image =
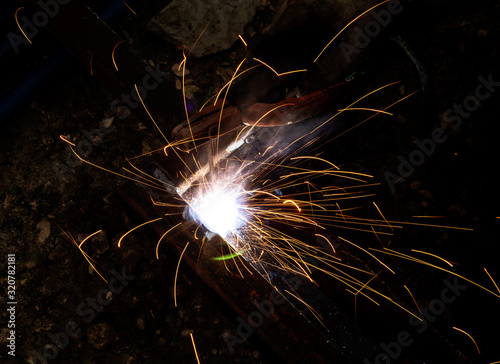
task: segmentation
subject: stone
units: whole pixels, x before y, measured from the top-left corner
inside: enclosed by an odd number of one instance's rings
[[[43,243],[47,240],[50,235],[51,227],[51,225],[49,221],[45,219],[41,220],[36,226],[36,227],[38,231],[38,242]]]
[[[113,328],[110,324],[106,323],[97,323],[90,326],[87,330],[87,337],[88,343],[98,350],[101,350],[107,347],[115,338],[115,332]]]
[[[195,57],[199,57],[229,49],[238,39],[238,34],[243,34],[245,26],[252,20],[257,9],[261,4],[261,0],[175,0],[153,17],[147,26],[150,31],[161,36],[178,47],[185,47],[187,53]]]

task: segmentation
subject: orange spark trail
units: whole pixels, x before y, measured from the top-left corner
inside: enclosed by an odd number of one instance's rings
[[[118,67],[115,60],[115,51],[118,46],[119,45],[125,41],[123,40],[119,42],[114,46],[114,47],[112,51],[112,61],[115,67],[116,71],[118,71]]]
[[[192,343],[196,358],[198,364],[200,364],[200,362],[197,351],[196,346],[194,340],[193,334],[191,332],[190,335]]]
[[[247,44],[243,37],[239,34],[238,35],[239,39],[241,40],[245,47],[246,49],[247,45]]]
[[[322,50],[313,62],[314,63],[318,62],[317,61],[324,52],[339,35],[347,28],[353,23],[372,10],[379,6],[384,4],[385,3],[389,2],[389,0],[386,0],[370,8],[362,13],[352,20],[339,31]]]
[[[374,201],[372,201],[374,206],[375,206],[378,211],[384,220],[391,229],[393,232],[394,230],[392,226],[391,226],[379,208]]]
[[[133,228],[127,232],[123,235],[121,237],[118,242],[118,247],[121,247],[121,243],[122,241],[125,237],[126,236],[135,230],[141,227],[146,225],[164,219],[161,217],[146,222],[139,225]]]
[[[262,64],[267,67],[274,73],[279,77],[285,75],[294,73],[305,72],[308,70],[306,69],[302,69],[289,71],[281,73],[279,73],[275,70],[268,64],[261,60],[256,58],[252,58],[256,61]]]
[[[159,247],[160,243],[166,235],[174,229],[181,225],[182,223],[183,222],[179,222],[179,223],[169,229],[162,235],[158,241],[156,248],[156,258],[159,259]]]
[[[24,36],[28,41],[31,45],[32,44],[31,40],[30,40],[21,27],[19,22],[18,19],[17,15],[20,9],[21,10],[25,8],[23,7],[21,7],[17,9],[15,13],[15,19],[16,23],[18,26],[20,30]]]
[[[412,298],[420,314],[421,316],[422,314],[422,313],[418,304],[416,300],[413,295],[409,289],[405,284],[404,287],[408,292]]]
[[[495,286],[499,292],[500,294],[500,289],[497,284],[493,278],[487,270],[485,267],[484,270],[487,274]]]
[[[452,328],[463,333],[469,337],[473,342],[475,345],[478,352],[479,354],[480,352],[479,348],[476,342],[472,336],[468,333],[463,330],[456,327],[454,327]]]
[[[136,12],[123,0],[122,0],[123,4],[135,15],[136,15]]]
[[[411,251],[419,253],[428,255],[434,257],[443,261],[451,267],[454,265],[445,259],[434,254],[423,251],[412,249],[411,250]]]
[[[189,244],[189,242],[187,242],[179,258],[174,279],[174,293],[173,291],[174,297],[174,306],[177,307],[177,300],[176,293],[177,281],[178,273],[181,261],[182,261],[182,258]]]

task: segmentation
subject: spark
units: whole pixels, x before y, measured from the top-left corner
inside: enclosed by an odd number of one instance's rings
[[[157,182],[160,184],[150,184],[143,181],[139,181],[136,179],[126,175],[118,173],[114,171],[93,163],[83,158],[74,150],[75,144],[71,142],[64,136],[60,136],[60,139],[67,143],[74,154],[81,162],[88,165],[105,172],[119,177],[125,179],[135,182],[141,183],[146,186],[158,189],[164,190],[164,186],[161,180]]]
[[[292,160],[309,159],[318,160],[328,164],[332,166],[334,169],[339,170],[340,170],[338,166],[337,166],[331,162],[323,158],[312,156],[296,156],[298,157],[293,157],[289,159]]]
[[[200,364],[200,362],[197,351],[193,335],[194,334],[190,333],[190,336],[192,343],[196,358],[198,364]]]
[[[189,244],[189,242],[188,241],[183,249],[178,261],[174,278],[174,286],[173,290],[174,300],[174,306],[177,307],[177,296],[176,292],[177,286],[177,280],[180,264],[182,260],[182,258]]]
[[[21,7],[17,9],[15,13],[15,19],[16,23],[18,26],[20,30],[24,36],[28,41],[31,45],[32,44],[31,40],[28,37],[20,25],[19,21],[18,20],[18,12],[23,9],[25,8],[23,7]]]
[[[294,205],[300,213],[302,211],[301,209],[295,201],[291,200],[285,200],[283,203],[283,204],[290,203]]]
[[[160,189],[165,189],[165,188],[170,191],[174,191],[175,189],[173,185],[169,183],[167,183],[163,181],[159,181],[158,179],[151,176],[147,173],[138,168],[134,165],[131,162],[127,157],[126,160],[130,167],[135,171],[137,172],[133,172],[128,169],[122,166],[123,170],[124,170],[131,174],[132,174],[137,177],[142,181],[146,181],[148,185],[152,186],[156,186]]]
[[[354,108],[353,106],[353,108],[349,108],[339,109],[338,112],[351,111],[361,111],[359,110],[368,111],[372,111],[378,113],[387,114],[385,115],[393,116],[393,114],[389,112],[382,110],[370,108],[366,108],[358,107]]]
[[[345,108],[344,109],[350,108],[357,103],[373,94],[374,94],[386,88],[394,85],[399,83],[399,81],[393,82],[380,87],[366,94],[354,101]],[[342,113],[343,112],[339,111],[310,132],[313,133],[323,127]],[[361,125],[372,118],[378,114],[376,114],[369,117],[363,121],[348,129],[336,135],[334,139],[335,139]],[[409,97],[414,94],[411,94],[401,99],[397,102],[403,101],[407,97]],[[384,109],[386,109],[392,106],[398,102],[391,104]]]
[[[381,240],[378,235],[378,233],[377,233],[372,225],[370,225],[371,228],[375,236],[379,242],[382,246],[383,248],[384,246]]]
[[[256,58],[254,58],[252,59],[260,63],[270,69],[275,75],[279,77],[285,75],[291,74],[294,73],[307,72],[307,69],[301,69],[289,71],[281,73],[279,73],[273,68],[268,64],[261,60]]]
[[[238,65],[227,85],[227,88],[225,94],[223,98],[222,103],[220,110],[220,114],[218,122],[217,133],[217,135],[220,135],[221,124],[224,107],[229,90],[232,83],[233,83],[237,76],[239,70],[242,66],[246,60],[246,58],[244,58]],[[219,148],[219,138],[216,138],[217,143],[216,146],[216,154],[218,154]],[[216,98],[215,103],[216,105],[220,92]]]
[[[114,47],[112,51],[112,61],[115,67],[116,71],[118,71],[118,67],[116,62],[115,59],[115,51],[118,46],[125,41],[123,40],[121,40],[121,41],[117,43]]]
[[[68,140],[66,136],[62,135],[60,135],[60,139],[69,144],[70,146],[74,147],[77,145]]]
[[[138,90],[137,84],[133,84],[135,89],[142,106],[147,113],[150,119],[153,123],[165,141],[166,141],[167,145],[165,148],[171,145],[171,144],[166,137],[161,129],[156,122],[146,106]],[[177,157],[182,161],[185,166],[186,166],[190,173],[192,173],[191,169],[189,167],[186,163],[183,158],[182,159],[174,147],[172,148]]]
[[[89,65],[90,71],[90,75],[93,76],[93,60],[94,56],[92,55],[90,59]]]
[[[317,61],[320,57],[336,38],[346,29],[353,23],[371,11],[379,6],[383,5],[385,3],[389,2],[389,0],[386,0],[370,8],[362,13],[352,20],[339,31],[329,42],[318,55],[314,60],[313,63],[316,63]]]
[[[350,244],[364,252],[369,255],[377,261],[388,270],[392,273],[395,274],[395,272],[391,269],[384,263],[378,258],[369,252],[367,250],[352,242],[339,236],[338,238],[345,242],[349,243]]]
[[[247,48],[247,44],[243,37],[239,34],[238,35],[238,36],[242,43],[244,44],[245,48]]]
[[[202,30],[197,38],[194,43],[190,50],[189,49],[188,56],[189,56],[196,46],[201,38],[204,34],[214,19],[216,15],[214,15],[207,23],[204,29]]]
[[[440,267],[428,262],[416,258],[411,256],[388,248],[384,248],[384,250],[369,248],[370,250],[390,255],[414,262],[434,268],[443,272],[448,273],[452,275],[462,279],[468,282],[498,298],[500,298],[500,294],[498,294],[483,286],[478,283],[459,274],[444,268]]]
[[[352,126],[343,131],[338,134],[330,140],[332,141],[338,138],[360,126],[373,118],[379,114],[377,113]],[[397,82],[390,83],[372,91],[363,96],[352,103],[346,108],[348,108],[357,103],[363,99],[385,88],[399,83],[399,81],[395,81]],[[414,95],[420,91],[417,90],[403,97],[384,108],[383,110],[388,109]],[[338,113],[334,115],[329,119],[319,126],[313,131],[315,131],[323,126],[342,113],[338,111]]]
[[[452,328],[454,329],[465,334],[466,335],[471,339],[476,347],[477,350],[480,355],[480,351],[478,346],[476,342],[472,336],[470,334],[463,330],[459,328],[455,327]]]
[[[73,236],[69,233],[64,230],[58,225],[59,228],[70,242],[72,242],[79,250],[85,259],[96,273],[107,283],[109,283],[108,282],[95,266],[93,262],[95,262],[83,249],[82,247],[87,240],[98,234],[103,232],[103,230],[99,230],[89,235],[85,238],[78,244]]]
[[[271,109],[265,113],[256,121],[251,124],[247,124],[247,125],[251,125],[251,128],[249,132],[247,133],[250,133],[253,129],[256,126],[268,115],[279,109],[283,107],[289,106],[293,106],[295,104],[291,103],[286,103],[277,106]]]
[[[422,313],[418,304],[415,298],[409,289],[405,284],[404,287],[408,292],[413,300],[420,314],[421,316],[422,314]]]
[[[336,205],[340,214],[341,215],[344,222],[345,222],[346,226],[349,226],[349,224],[343,212],[338,203],[337,201],[336,204]]]
[[[274,148],[273,144],[272,146],[271,144],[270,146],[266,148],[266,149],[262,155],[263,156],[265,156],[267,152]]]
[[[173,230],[182,224],[182,222],[179,222],[179,223],[169,229],[162,235],[158,241],[157,245],[156,246],[156,258],[159,259],[159,247],[160,243],[163,239],[166,236]]]
[[[130,11],[135,15],[136,15],[136,12],[123,0],[122,1],[123,3],[128,9]]]
[[[414,249],[411,249],[412,252],[415,252],[428,255],[436,258],[441,260],[447,264],[451,267],[454,265],[447,260],[434,254],[423,251],[418,250]]]
[[[200,111],[208,104],[210,100],[214,99],[213,105],[216,106],[218,101],[219,101],[220,96],[224,90],[229,88],[231,86],[235,79],[239,78],[239,77],[255,68],[259,67],[261,65],[254,65],[244,70],[239,73],[235,72],[229,81],[215,94],[200,108]],[[239,70],[239,66],[237,70],[238,72]]]
[[[186,56],[183,51],[183,59],[181,63],[179,65],[178,69],[179,71],[182,67],[182,91],[183,97],[184,107],[186,118],[186,120],[195,150],[197,150],[196,144],[194,138],[193,132],[192,132],[190,120],[187,105],[187,99],[185,89],[185,78],[186,68],[187,56]]]
[[[376,208],[379,213],[387,224],[391,229],[391,230],[395,230],[393,228],[387,220],[380,209],[374,201],[372,201],[373,204]]]
[[[321,315],[311,306],[300,297],[297,295],[292,293],[288,290],[283,290],[290,295],[295,298],[307,307],[310,311],[318,320],[327,330],[327,327],[323,324]]]
[[[396,227],[400,228],[402,226],[394,225],[395,224],[405,225],[418,226],[429,227],[438,228],[449,229],[467,231],[475,231],[473,230],[475,229],[456,226],[446,225],[427,224],[405,221],[399,221],[389,220],[387,221],[393,228]],[[379,221],[377,220],[369,219],[365,219],[353,216],[350,216],[351,219],[361,221]]]
[[[159,221],[163,219],[163,217],[158,218],[148,221],[143,223],[131,229],[127,232],[121,236],[118,242],[118,247],[121,247],[121,244],[124,238],[132,232],[141,227],[155,222]]]
[[[335,249],[329,239],[327,238],[323,235],[319,234],[315,234],[315,236],[318,236],[322,238],[327,241],[330,246],[331,247],[333,252],[336,253]]]
[[[487,270],[485,267],[484,270],[491,280],[495,286],[496,288],[499,292],[500,294],[500,289],[497,284],[493,278]]]

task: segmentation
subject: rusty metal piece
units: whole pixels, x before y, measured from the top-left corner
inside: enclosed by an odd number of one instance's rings
[[[261,127],[283,126],[306,120],[323,112],[339,106],[339,103],[345,100],[349,92],[349,82],[342,82],[325,89],[317,91],[299,98],[289,98],[275,104],[256,103],[243,111],[242,120],[243,124],[248,125],[255,125]]]
[[[234,129],[244,125],[260,127],[272,127],[289,125],[309,119],[322,113],[339,107],[349,94],[350,88],[350,83],[346,81],[312,93],[299,98],[292,97],[276,103],[256,103],[242,110],[226,101],[223,108],[221,102],[209,106],[190,118],[189,126],[187,120],[177,126],[172,132],[174,139],[178,142],[186,141],[178,146],[180,150],[189,151],[195,149],[191,139],[196,139],[198,145],[218,136],[223,135]]]

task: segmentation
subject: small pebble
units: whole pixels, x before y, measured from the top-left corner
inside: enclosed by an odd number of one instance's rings
[[[112,327],[109,323],[96,323],[88,328],[87,333],[87,340],[90,345],[99,350],[103,349],[115,339],[115,333]]]
[[[422,185],[421,181],[417,181],[419,180],[415,181],[412,181],[410,185],[411,189],[415,190],[419,190],[420,189]]]
[[[485,29],[479,29],[477,33],[478,36],[481,37],[486,37],[489,33],[489,31]]]
[[[45,219],[38,223],[36,227],[39,232],[38,235],[38,239],[37,239],[39,243],[44,243],[47,239],[49,237],[50,233],[51,226],[49,221]]]
[[[110,128],[114,120],[114,117],[108,117],[110,118],[105,118],[100,121],[100,126],[101,126],[106,129]]]
[[[139,318],[136,320],[136,324],[139,329],[142,330],[145,328],[145,320],[143,318]]]

